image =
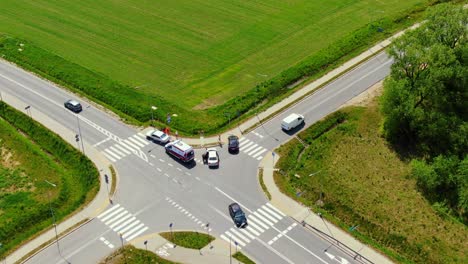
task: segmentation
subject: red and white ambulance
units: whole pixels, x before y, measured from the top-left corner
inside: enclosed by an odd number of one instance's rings
[[[194,158],[194,151],[192,147],[184,142],[180,140],[176,140],[165,145],[166,154],[167,153],[179,159],[184,162],[189,162],[193,160]]]

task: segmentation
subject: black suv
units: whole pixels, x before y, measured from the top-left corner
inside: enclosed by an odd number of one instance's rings
[[[64,103],[65,108],[66,108],[76,113],[78,113],[82,111],[82,107],[80,103],[74,100],[69,100]]]
[[[247,226],[247,221],[246,217],[244,213],[240,207],[237,203],[233,203],[229,205],[229,211],[230,215],[234,222],[237,227],[244,228]]]
[[[239,150],[239,139],[238,137],[234,135],[230,135],[228,138],[228,151],[231,152],[238,152]]]

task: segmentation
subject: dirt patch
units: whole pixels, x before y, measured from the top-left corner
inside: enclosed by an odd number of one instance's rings
[[[341,106],[340,108],[343,108],[349,106],[366,106],[370,104],[373,100],[376,97],[381,95],[383,90],[383,81],[380,81],[372,86],[368,89],[362,93],[353,98]]]
[[[13,159],[13,155],[11,151],[8,149],[4,147],[0,147],[0,162],[1,166],[10,169],[17,168],[20,164],[21,163]]]

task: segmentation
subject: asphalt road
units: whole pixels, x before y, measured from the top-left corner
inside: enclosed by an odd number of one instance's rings
[[[30,112],[33,116],[36,110],[40,111],[78,134],[80,130],[83,139],[108,157],[119,172],[120,180],[113,205],[85,226],[60,240],[60,256],[56,246],[48,248],[30,259],[27,263],[96,263],[124,243],[148,234],[169,230],[170,223],[174,230],[194,230],[203,231],[232,242],[233,246],[246,252],[260,263],[356,263],[353,259],[330,245],[269,204],[260,187],[256,176],[259,160],[267,153],[294,136],[294,132],[289,135],[280,129],[280,121],[291,112],[305,115],[306,127],[335,110],[344,103],[384,78],[389,72],[391,61],[384,53],[373,58],[266,122],[241,138],[241,151],[236,155],[228,154],[227,149],[219,148],[221,164],[218,169],[209,169],[201,163],[201,151],[196,151],[197,165],[187,166],[169,157],[161,146],[147,141],[139,131],[122,123],[114,117],[46,81],[4,62],[0,62],[0,91],[16,96],[31,106]],[[235,201],[239,203],[247,215],[249,226],[244,230],[237,229],[230,218],[226,206]],[[65,109],[62,103],[68,99],[79,99],[85,108],[80,114],[76,115]]]

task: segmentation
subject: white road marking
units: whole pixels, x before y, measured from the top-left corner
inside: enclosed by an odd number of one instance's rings
[[[252,239],[252,240],[256,238],[249,232],[244,228],[240,228],[239,231],[240,231],[246,235],[251,239]]]
[[[243,240],[247,243],[250,243],[250,240],[243,235],[239,232],[233,228],[230,228],[230,232],[236,236],[237,237],[238,237]]]
[[[255,144],[245,149],[241,149],[242,152],[247,153],[248,152],[254,148],[258,146],[258,144]]]
[[[260,160],[264,157],[262,156],[261,156],[256,159],[259,160]]]
[[[172,167],[173,167],[173,164],[169,163],[167,164]]]
[[[106,142],[112,138],[108,137],[103,140],[93,145],[93,147],[96,147]]]
[[[100,218],[113,211],[120,207],[120,204],[116,204],[116,205],[110,208],[99,215],[98,214],[97,218]]]
[[[268,226],[259,220],[253,215],[252,214],[247,217],[251,219],[251,223],[252,221],[253,220],[255,224],[259,224],[260,225],[267,230],[269,229],[269,226]]]
[[[139,146],[136,146],[131,142],[130,141],[125,139],[126,140],[122,140],[126,143],[124,144],[127,144],[136,150],[140,149],[139,148]]]
[[[233,244],[231,245],[235,246],[234,241],[232,241],[224,235],[223,234],[219,236],[221,237],[221,238],[227,242]],[[241,248],[238,244],[237,249],[240,250],[241,250]]]
[[[282,216],[281,216],[276,213],[271,209],[269,209],[265,204],[264,206],[263,204],[262,209],[275,217],[279,220],[283,219],[282,218]]]
[[[241,150],[239,151],[242,151],[246,148],[255,143],[252,141],[251,141],[249,142],[244,145],[241,144],[239,149]]]
[[[259,219],[266,223],[267,224],[271,226],[274,224],[272,223],[261,215],[257,210],[253,215],[254,216]]]
[[[129,241],[136,237],[144,232],[149,228],[145,226],[145,227],[137,232],[131,236],[126,239]]]
[[[260,236],[260,233],[257,232],[254,228],[255,228],[262,233],[264,232],[264,230],[254,224],[250,223],[248,223],[248,227],[247,225],[246,229],[253,233],[257,236]]]
[[[118,145],[119,143],[119,145],[124,147],[130,151],[130,152],[135,154],[137,153],[136,150],[126,144],[122,141],[119,141]]]
[[[278,209],[269,203],[265,204],[283,217],[285,216],[287,216],[283,213]]]
[[[138,135],[140,134],[136,134],[132,137],[144,145],[148,145],[149,143],[148,141],[144,139],[140,136]]]
[[[104,152],[102,153],[112,162],[116,162],[116,161],[113,157],[108,154]]]
[[[219,192],[226,196],[228,198],[242,206],[244,209],[251,213],[252,213],[252,211],[242,204],[234,199],[230,196],[217,187],[215,185],[215,189]]]
[[[156,156],[152,154],[149,155],[153,158],[156,158]]]
[[[262,214],[267,218],[275,223],[279,222],[277,221],[279,220],[277,220],[273,217],[271,216],[263,210],[259,208],[257,211]]]
[[[131,224],[127,226],[118,233],[124,234],[127,230],[128,230],[134,226],[140,223],[140,222],[141,221],[137,220],[131,223]]]
[[[129,237],[130,235],[138,230],[144,226],[144,224],[142,223],[132,229],[124,233],[122,237],[125,238]]]
[[[128,214],[126,215],[122,218],[110,225],[108,226],[112,229],[119,224],[131,217],[133,216],[130,214]]]
[[[103,222],[107,221],[109,218],[115,215],[125,209],[122,207],[121,207],[111,213],[101,218],[100,220]]]
[[[130,138],[127,138],[128,142],[131,142],[137,145],[138,147],[139,145],[138,149],[139,148],[146,146],[140,142],[132,137],[128,137]]]
[[[128,155],[132,153],[131,152],[124,148],[119,144],[114,144],[114,146],[123,152],[124,152]]]
[[[231,241],[232,240],[238,244],[242,245],[244,247],[247,245],[239,239],[233,235],[228,231],[224,232],[230,237],[231,237]]]
[[[108,154],[115,158],[115,159],[119,160],[121,157],[114,153],[110,150],[108,149],[103,150]]]
[[[164,162],[166,162],[162,159],[159,159],[159,161]]]
[[[161,172],[163,171],[159,168],[155,168],[160,172]]]
[[[134,221],[135,219],[136,221],[136,217],[133,217],[123,223],[119,226],[114,229],[112,229],[116,232],[117,232],[126,226],[130,223]]]
[[[123,216],[129,213],[128,212],[126,209],[124,212],[122,212],[114,217],[110,218],[112,219],[107,220],[107,221],[102,219],[104,223],[104,221],[106,221],[105,223],[106,225],[110,225],[113,222],[117,220]]]
[[[256,153],[251,157],[255,158],[259,155],[265,152],[266,151],[268,150],[264,148],[259,152]]]
[[[176,168],[178,171],[182,171],[182,169],[178,167]]]
[[[239,139],[239,143],[240,143],[246,139],[247,138],[243,137]]]
[[[123,157],[123,156],[127,156],[126,155],[112,146],[111,145],[108,149],[112,150],[112,151],[117,153],[118,154]]]
[[[254,157],[254,156],[253,154],[258,152],[264,149],[262,146],[259,146],[259,147],[253,150],[246,155],[248,155]]]

